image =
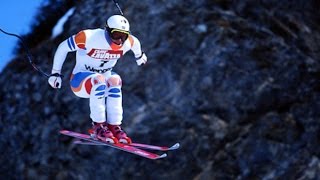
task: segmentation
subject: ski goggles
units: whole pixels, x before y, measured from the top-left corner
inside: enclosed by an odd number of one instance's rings
[[[123,43],[128,37],[129,35],[129,32],[116,29],[113,29],[110,31],[110,35],[112,39],[117,40],[121,39]]]

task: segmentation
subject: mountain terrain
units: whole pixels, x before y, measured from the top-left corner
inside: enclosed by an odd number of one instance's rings
[[[62,88],[58,90],[53,89],[48,85],[46,77],[33,70],[26,57],[25,50],[19,45],[16,56],[0,74],[0,106],[1,158],[0,177],[14,179],[190,179],[198,180],[215,179],[236,179],[240,180],[255,179],[317,179],[320,175],[320,132],[320,24],[319,1],[262,0],[258,1],[204,0],[177,0],[165,1],[147,0],[133,1],[121,0],[119,4],[131,25],[131,32],[141,41],[142,47],[148,57],[148,63],[141,67],[137,66],[132,53],[126,54],[118,63],[114,69],[122,78],[124,115],[123,127],[134,141],[162,145],[171,145],[178,141],[181,145],[179,150],[168,153],[168,158],[153,161],[110,148],[74,145],[71,138],[59,134],[59,130],[66,129],[84,133],[91,125],[89,114],[88,100],[76,97],[72,92],[69,85],[69,78],[75,62],[75,53],[69,53],[62,70],[64,76]],[[55,51],[60,42],[83,29],[103,28],[106,19],[113,14],[120,14],[113,1],[52,1],[40,10],[33,32],[23,36],[29,46],[35,64],[45,72],[50,72]],[[63,33],[52,39],[51,30],[56,23],[71,6],[76,9],[65,24]]]

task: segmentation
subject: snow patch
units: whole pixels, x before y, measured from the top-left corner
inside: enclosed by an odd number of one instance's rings
[[[60,19],[59,19],[57,23],[54,27],[52,31],[51,39],[55,38],[56,37],[62,33],[63,31],[63,27],[66,22],[70,16],[74,13],[75,9],[75,7],[74,7],[70,9],[69,9],[64,16]]]

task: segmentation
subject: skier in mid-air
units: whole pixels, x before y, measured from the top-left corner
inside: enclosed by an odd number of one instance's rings
[[[122,57],[127,52],[131,49],[134,54],[136,61],[139,66],[146,63],[147,59],[146,55],[142,52],[140,43],[138,39],[130,33],[130,28],[128,20],[124,17],[120,15],[114,15],[107,18],[105,29],[91,29],[83,30],[62,42],[58,47],[54,56],[52,70],[48,82],[53,88],[61,88],[62,79],[61,78],[61,69],[68,53],[76,50],[76,63],[71,76],[70,81],[71,88],[75,95],[82,98],[89,98],[90,116],[92,120],[92,127],[89,131],[90,135],[103,141],[114,143],[126,143],[130,144],[132,141],[122,129],[120,126],[123,118],[122,95],[121,89],[122,85],[121,77],[111,69],[116,65],[118,59]]]

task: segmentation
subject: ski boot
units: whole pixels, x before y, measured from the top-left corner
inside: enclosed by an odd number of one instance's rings
[[[106,123],[99,123],[93,122],[93,124],[92,128],[88,130],[88,132],[92,138],[101,140],[102,141],[110,143],[117,144],[119,142],[118,140],[113,134],[107,127]]]
[[[125,132],[121,129],[120,125],[114,125],[108,124],[107,126],[108,128],[118,140],[121,143],[127,144],[131,144],[132,143],[131,138],[129,138]]]

